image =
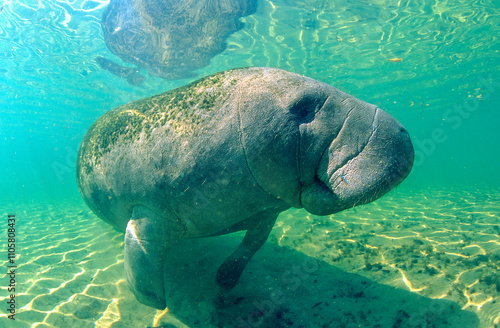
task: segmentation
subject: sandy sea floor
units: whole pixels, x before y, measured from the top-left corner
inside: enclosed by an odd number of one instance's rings
[[[144,328],[153,326],[172,327],[434,327],[500,327],[500,189],[431,189],[409,190],[401,187],[374,203],[328,217],[318,217],[301,210],[290,210],[280,216],[269,240],[251,261],[237,286],[229,292],[223,293],[216,288],[214,278],[218,266],[237,246],[242,234],[238,233],[221,237],[182,241],[169,255],[166,277],[168,292],[168,310],[160,312],[139,303],[128,289],[123,268],[123,235],[98,219],[79,198],[61,203],[9,204],[16,209],[17,226],[16,321],[9,320],[5,311],[7,304],[7,250],[3,242],[0,300],[0,327],[125,327]]]

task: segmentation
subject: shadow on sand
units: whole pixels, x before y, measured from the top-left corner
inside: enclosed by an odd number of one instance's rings
[[[168,314],[157,323],[156,327],[260,327],[269,328],[292,327],[381,327],[419,327],[448,328],[479,327],[479,319],[475,313],[461,310],[458,304],[448,300],[426,298],[415,293],[381,284],[356,274],[346,272],[327,263],[286,248],[267,242],[250,262],[236,287],[229,292],[219,291],[215,284],[215,274],[218,266],[238,245],[242,235],[235,234],[221,237],[182,241],[170,252],[166,273]]]

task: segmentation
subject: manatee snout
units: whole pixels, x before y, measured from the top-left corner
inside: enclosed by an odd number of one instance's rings
[[[414,158],[414,151],[409,134],[403,126],[395,119],[384,111],[370,104],[370,108],[353,109],[342,128],[322,155],[317,168],[314,183],[302,191],[301,200],[305,209],[313,214],[322,215],[332,214],[359,205],[365,204],[377,199],[399,184],[407,177],[411,170]]]

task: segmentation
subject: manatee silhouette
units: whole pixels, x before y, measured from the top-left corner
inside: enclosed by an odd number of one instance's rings
[[[225,40],[232,33],[242,28],[243,24],[238,18],[255,13],[258,0],[237,0],[233,1],[217,0],[111,0],[102,17],[102,25],[105,43],[110,50],[125,61],[136,65],[140,68],[146,70],[152,75],[168,79],[176,79],[187,78],[195,76],[194,70],[208,65],[211,58],[225,50],[226,46]]]
[[[248,261],[266,240],[279,213],[291,207],[302,208],[313,214],[328,215],[377,199],[400,183],[410,173],[415,153],[408,133],[396,120],[378,107],[359,100],[329,85],[283,70],[268,68],[244,68],[217,73],[172,91],[121,106],[105,114],[94,123],[83,138],[77,161],[77,178],[80,191],[87,204],[100,218],[125,232],[125,267],[128,284],[140,302],[159,309],[166,308],[163,272],[165,254],[180,239],[219,235],[241,230],[247,231],[241,244],[218,269],[216,280],[219,286],[229,289],[236,284]]]

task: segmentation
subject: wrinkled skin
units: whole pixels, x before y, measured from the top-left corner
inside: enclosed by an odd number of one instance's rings
[[[400,183],[409,173],[413,164],[414,151],[407,131],[393,118],[377,107],[357,99],[326,84],[282,70],[267,68],[246,68],[219,73],[179,89],[119,107],[97,120],[84,137],[78,156],[77,175],[80,190],[89,207],[103,220],[125,231],[125,268],[128,282],[135,295],[143,303],[162,310],[166,306],[163,273],[165,255],[178,239],[218,235],[240,230],[247,230],[241,245],[220,267],[217,274],[217,285],[227,289],[234,287],[249,260],[265,241],[279,213],[291,207],[302,208],[313,214],[328,215],[375,200]]]

